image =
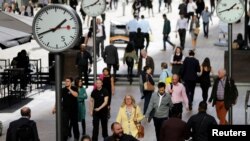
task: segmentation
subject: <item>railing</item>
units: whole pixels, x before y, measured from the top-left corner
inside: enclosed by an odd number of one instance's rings
[[[248,90],[246,94],[245,103],[245,125],[248,125],[248,111],[247,113],[249,106],[250,108],[249,99],[250,95],[250,91]]]

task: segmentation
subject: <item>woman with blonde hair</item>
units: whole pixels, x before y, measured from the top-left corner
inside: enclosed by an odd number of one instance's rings
[[[138,130],[136,126],[136,123],[141,122],[141,121],[144,117],[141,112],[141,110],[139,106],[137,105],[136,104],[134,97],[131,95],[126,95],[124,98],[123,102],[120,108],[117,116],[116,121],[120,123],[122,126],[124,133],[131,135],[137,138],[138,136],[137,137]]]

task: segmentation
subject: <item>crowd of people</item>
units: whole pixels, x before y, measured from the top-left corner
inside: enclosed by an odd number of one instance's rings
[[[195,55],[197,38],[199,34],[201,19],[203,20],[204,37],[209,38],[209,24],[213,10],[210,13],[202,0],[185,0],[178,6],[180,17],[177,21],[175,31],[179,34],[180,42],[179,46],[170,41],[169,36],[171,30],[170,21],[165,13],[162,16],[164,20],[163,33],[163,51],[166,51],[166,42],[173,46],[174,52],[170,59],[170,63],[162,62],[160,66],[154,62],[154,58],[148,55],[149,39],[149,35],[152,31],[148,22],[140,12],[141,5],[149,10],[154,17],[152,0],[143,1],[135,0],[133,6],[134,19],[128,22],[127,26],[127,30],[129,34],[129,41],[124,52],[123,61],[128,67],[128,79],[131,85],[133,81],[133,70],[135,63],[138,66],[137,73],[140,83],[141,98],[144,102],[143,109],[138,105],[133,95],[126,94],[121,104],[117,115],[112,115],[112,97],[115,93],[116,72],[119,68],[119,58],[117,49],[113,43],[104,47],[104,41],[106,38],[104,19],[97,18],[96,25],[90,25],[88,33],[85,37],[84,43],[80,45],[80,50],[76,56],[75,65],[78,70],[78,75],[74,82],[73,78],[69,77],[65,78],[65,87],[62,88],[62,123],[63,141],[67,141],[70,136],[73,128],[73,136],[75,140],[79,140],[82,134],[82,141],[98,141],[99,129],[99,124],[101,121],[102,135],[105,141],[111,141],[115,140],[126,141],[136,141],[140,139],[138,133],[138,126],[145,118],[149,123],[152,118],[155,129],[156,140],[159,141],[185,140],[191,137],[195,140],[200,140],[204,141],[208,140],[208,128],[209,126],[218,124],[214,117],[206,113],[207,107],[210,103],[215,107],[220,126],[228,124],[226,117],[229,108],[235,104],[238,94],[237,89],[232,78],[228,77],[225,69],[220,69],[212,87],[212,92],[209,99],[208,91],[211,86],[210,76],[213,71],[209,58],[205,58],[201,65]],[[96,53],[98,59],[102,58],[107,65],[99,76],[95,83],[92,91],[88,98],[86,91],[89,85],[88,76],[93,63],[93,26],[97,27],[96,42]],[[199,105],[197,114],[193,115],[185,122],[182,118],[183,108],[187,111],[193,110],[193,103],[196,85],[199,82],[202,90],[202,99]],[[28,136],[34,140],[39,140],[35,122],[30,120],[31,114],[29,108],[25,107],[21,111],[22,119],[31,121],[33,134]],[[7,141],[12,141],[13,135],[19,135],[19,127],[27,123],[19,120],[10,123],[7,135]],[[192,42],[192,50],[189,51],[188,56],[184,56],[182,52],[185,48],[186,31],[190,31]],[[93,126],[92,137],[86,135],[86,125],[85,121],[87,112],[93,119]],[[111,115],[117,117],[111,126],[113,134],[109,137],[108,130],[108,121]],[[158,82],[154,81],[155,67],[161,67],[162,71]],[[169,13],[172,11],[171,0],[164,0]],[[117,0],[111,1],[109,7],[112,10],[112,3],[117,7]],[[89,109],[86,109],[85,99],[89,99]],[[82,127],[82,132],[80,133],[78,122],[80,122]],[[158,11],[161,12],[161,1],[159,1],[159,7]],[[56,108],[54,107],[51,113],[56,113]],[[27,139],[27,136],[19,138]]]

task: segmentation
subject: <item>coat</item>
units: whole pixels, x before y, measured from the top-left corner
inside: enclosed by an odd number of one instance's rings
[[[171,28],[170,21],[167,19],[165,19],[164,22],[163,30],[163,34],[169,34],[171,32]]]
[[[233,105],[231,104],[235,104],[238,96],[238,92],[237,87],[236,87],[233,79],[226,77],[226,80],[224,90],[224,101],[225,107],[227,110]],[[216,78],[214,82],[210,98],[209,97],[209,102],[212,102],[213,100],[212,106],[214,106],[217,100],[217,90],[220,78]]]
[[[116,47],[113,45],[108,45],[108,47],[107,45],[103,54],[103,57],[106,64],[110,64],[112,65],[119,64],[118,52]]]
[[[78,91],[78,95],[77,99],[78,103],[78,121],[82,121],[80,120],[85,119],[86,113],[85,99],[87,99],[88,95],[87,97],[86,89],[84,88],[80,88]]]
[[[6,141],[17,141],[17,135],[16,137],[17,131],[17,129],[22,126],[25,125],[29,125],[31,128],[34,134],[33,135],[34,139],[33,137],[33,141],[40,141],[38,134],[37,127],[36,128],[36,123],[34,121],[24,117],[23,117],[19,119],[14,121],[9,124],[9,127],[7,131]]]
[[[132,114],[130,119],[128,119],[126,112],[126,106],[122,106],[124,107],[120,107],[116,120],[118,122],[122,125],[123,130],[125,134],[130,134],[130,132],[132,136],[137,137],[137,135],[138,131],[134,122],[135,113],[137,118],[136,117],[137,122],[139,122],[145,117],[142,114],[141,110],[139,106],[136,106],[136,114],[135,112],[135,108],[132,109]]]

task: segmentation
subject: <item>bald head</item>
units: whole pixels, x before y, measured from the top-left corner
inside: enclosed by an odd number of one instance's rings
[[[141,54],[144,59],[147,55],[147,54],[146,50],[142,49],[144,50],[141,50]]]
[[[225,77],[226,75],[226,70],[224,69],[219,69],[218,72],[218,77],[221,79]]]
[[[29,117],[30,119],[31,115],[31,111],[29,107],[23,107],[21,110],[21,116]]]
[[[179,81],[179,75],[177,74],[173,74],[172,79],[174,85],[176,85]]]

